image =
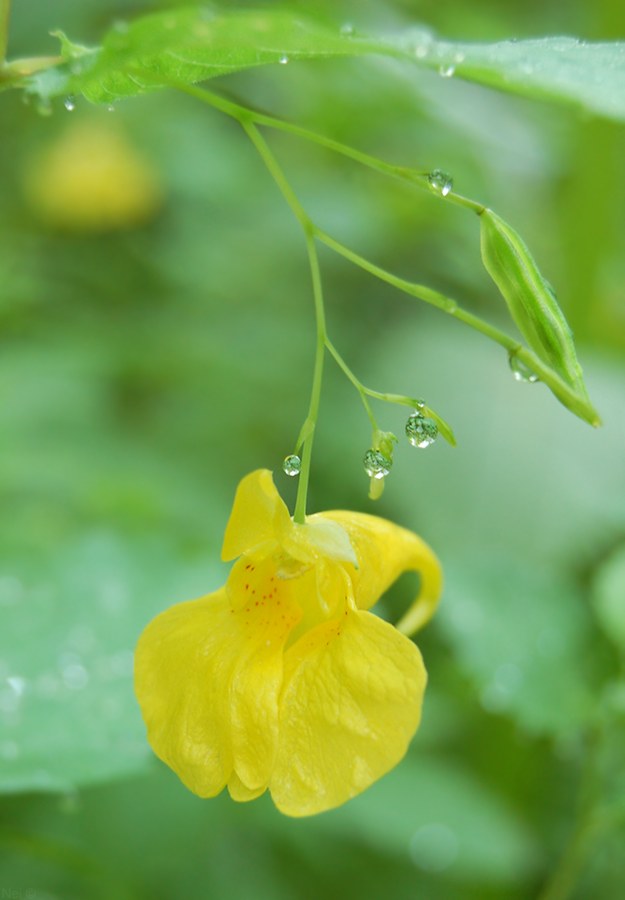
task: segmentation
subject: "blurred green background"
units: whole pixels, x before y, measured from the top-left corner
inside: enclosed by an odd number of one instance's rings
[[[596,432],[564,410],[543,386],[515,383],[502,348],[321,250],[330,336],[361,379],[374,389],[420,396],[452,424],[459,444],[455,451],[440,440],[425,453],[401,442],[383,499],[372,504],[361,462],[371,430],[357,394],[328,358],[308,508],[347,508],[377,513],[418,531],[438,552],[447,575],[438,617],[418,638],[430,676],[422,725],[404,763],[364,794],[340,809],[306,820],[287,820],[264,798],[247,805],[197,799],[150,753],[132,690],[132,650],[148,619],[172,603],[207,593],[225,581],[219,545],[239,479],[254,468],[269,467],[291,507],[296,486],[280,472],[306,414],[314,353],[313,307],[304,240],[293,217],[239,126],[188,97],[164,92],[117,104],[113,113],[82,102],[44,118],[11,91],[0,96],[0,498],[0,896],[51,898],[285,898],[508,900],[541,896],[614,900],[625,895],[625,377],[625,132],[622,126],[501,94],[384,58],[275,65],[218,81],[244,100],[400,165],[451,171],[457,191],[491,206],[523,234],[573,326],[592,399],[606,424]],[[399,275],[436,287],[509,331],[502,303],[480,263],[478,222],[472,215],[284,134],[268,138],[305,207],[321,227],[353,249]],[[487,41],[565,33],[593,40],[625,38],[625,14],[620,0],[471,1],[333,2],[333,20],[371,29],[424,23],[444,37]],[[146,0],[14,0],[9,56],[56,52],[48,31],[59,26],[78,42],[96,42],[111,23],[158,7]],[[118,150],[107,178],[146,178],[144,205],[100,223],[88,189],[70,196],[71,173],[54,167],[79,134],[112,134]],[[380,613],[395,621],[416,587],[407,577],[380,603]],[[573,835],[571,884],[541,895]],[[402,434],[406,411],[379,406],[379,425]],[[290,5],[328,13],[322,0]],[[78,207],[94,227],[81,227]]]

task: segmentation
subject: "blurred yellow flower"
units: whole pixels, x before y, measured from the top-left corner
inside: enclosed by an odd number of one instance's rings
[[[225,587],[205,597],[174,606],[156,617],[143,632],[136,651],[135,686],[153,750],[175,771],[190,790],[203,797],[216,796],[226,785],[235,801],[252,800],[268,789],[279,810],[291,816],[310,815],[338,806],[365,789],[400,761],[419,723],[426,676],[420,651],[402,632],[367,611],[404,570],[421,572],[420,596],[398,627],[410,633],[426,622],[434,610],[441,588],[440,564],[428,546],[414,534],[378,517],[337,510],[307,517],[305,525],[293,522],[266,469],[247,475],[239,485],[221,553],[225,560],[237,558]]]
[[[78,232],[104,232],[143,224],[155,214],[162,201],[162,190],[154,168],[142,154],[132,146],[122,131],[114,123],[90,117],[68,127],[61,137],[30,160],[24,172],[24,188],[29,204],[37,216],[53,227]]]

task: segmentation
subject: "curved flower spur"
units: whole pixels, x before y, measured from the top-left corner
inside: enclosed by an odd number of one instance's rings
[[[308,516],[304,525],[293,522],[268,470],[257,470],[241,480],[225,535],[222,556],[226,560],[237,558],[225,586],[210,595],[172,607],[156,617],[143,632],[136,650],[135,687],[153,749],[199,797],[215,797],[226,785],[235,801],[253,800],[268,788],[277,807],[288,816],[306,816],[334,808],[361,792],[401,761],[419,724],[427,676],[419,650],[407,636],[431,618],[441,590],[441,569],[431,549],[415,534],[377,516],[337,510]],[[415,603],[396,628],[368,611],[402,572],[419,571],[422,585]]]

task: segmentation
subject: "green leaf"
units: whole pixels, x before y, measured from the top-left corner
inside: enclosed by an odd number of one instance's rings
[[[162,541],[147,541],[124,544],[110,533],[94,532],[72,544],[66,545],[44,562],[29,557],[0,561],[0,608],[2,612],[2,632],[0,636],[0,794],[24,791],[68,791],[80,786],[145,770],[153,760],[132,688],[133,650],[139,634],[150,618],[171,604],[198,596],[217,586],[220,579],[217,570],[183,561]]]
[[[346,32],[334,26],[290,10],[244,10],[215,12],[205,7],[189,7],[146,16],[109,31],[102,46],[67,65],[55,67],[31,78],[29,90],[46,97],[82,93],[95,103],[106,103],[177,83],[192,83],[255,66],[289,60],[380,54],[408,60],[417,65],[507,91],[564,103],[617,120],[625,120],[625,43],[585,44],[571,38],[560,37],[490,44],[457,43],[437,40],[427,31],[411,29],[378,37]]]

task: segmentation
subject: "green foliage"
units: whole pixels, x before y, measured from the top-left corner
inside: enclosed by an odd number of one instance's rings
[[[539,40],[477,44],[436,40],[429,31],[408,29],[398,34],[366,35],[283,9],[217,11],[207,6],[169,10],[119,25],[106,35],[102,47],[80,57],[79,62],[35,75],[28,89],[45,97],[82,93],[92,102],[105,103],[179,83],[192,83],[256,66],[301,59],[313,59],[381,54],[506,91],[573,104],[579,108],[622,121],[625,117],[625,46],[619,43],[587,44],[571,38],[546,38]]]
[[[214,564],[194,566],[161,542],[134,541],[103,532],[87,534],[63,546],[46,560],[34,558],[32,554],[4,559],[0,564],[0,603],[6,612],[2,638],[2,677],[4,684],[0,700],[6,739],[0,743],[1,766],[0,792],[71,791],[81,786],[144,770],[151,764],[140,715],[132,691],[133,648],[145,622],[170,604],[173,596],[180,601],[220,586]]]
[[[314,130],[388,160],[451,170],[458,190],[504,211],[529,241],[578,338],[588,384],[607,425],[595,432],[554,404],[544,384],[518,384],[508,372],[506,351],[320,248],[329,328],[340,352],[365,383],[422,397],[454,424],[458,450],[441,441],[416,451],[403,438],[407,409],[371,400],[382,429],[402,435],[379,509],[368,503],[362,461],[372,430],[353,389],[328,359],[308,507],[366,509],[419,531],[441,557],[448,582],[437,620],[418,638],[430,676],[422,726],[404,764],[352,804],[309,821],[287,822],[264,800],[237,806],[226,796],[201,802],[151,758],[131,692],[130,653],[144,622],[168,604],[205,593],[225,580],[218,547],[238,479],[253,467],[270,466],[292,510],[295,482],[278,473],[303,420],[313,358],[312,299],[302,233],[234,122],[174,91],[119,103],[113,114],[77,103],[75,111],[41,119],[15,95],[2,94],[5,139],[0,142],[0,432],[0,787],[0,888],[35,889],[41,897],[214,897],[364,900],[525,900],[538,895],[576,826],[578,789],[590,735],[605,729],[594,760],[596,787],[586,875],[579,873],[576,900],[611,900],[624,894],[623,821],[622,545],[625,538],[623,431],[622,203],[625,175],[619,135],[566,110],[518,102],[509,92],[557,100],[622,120],[619,45],[582,45],[560,39],[476,44],[437,42],[407,28],[416,6],[381,3],[360,27],[360,5],[337,4],[336,21],[357,23],[352,35],[316,21],[298,47],[285,6],[268,10],[284,30],[263,54],[242,21],[258,21],[258,12],[223,13],[218,20],[239,56],[228,84],[250,107],[275,109]],[[505,313],[481,264],[473,220],[440,199],[286,134],[270,135],[271,146],[307,210],[328,232],[407,280],[431,284],[497,325]],[[22,187],[30,159],[91,118],[119,127],[160,173],[166,200],[150,223],[101,235],[59,232],[41,220]],[[99,103],[141,91],[127,76],[144,77],[145,87],[226,72],[223,60],[196,43],[186,55],[196,14],[171,3],[170,9],[111,30],[104,46],[35,76],[31,86],[53,97],[84,91]],[[438,32],[504,37],[592,28],[594,37],[611,36],[599,6],[455,3],[428,10]],[[67,1],[57,24],[86,42],[108,28],[119,7]],[[49,4],[16,5],[11,13],[21,32],[19,54],[36,45]],[[396,622],[415,588],[400,584],[381,609]],[[609,192],[596,191],[609,159]],[[501,92],[482,90],[462,79],[486,82]],[[169,48],[191,63],[160,55]],[[76,76],[75,62],[94,66]]]

